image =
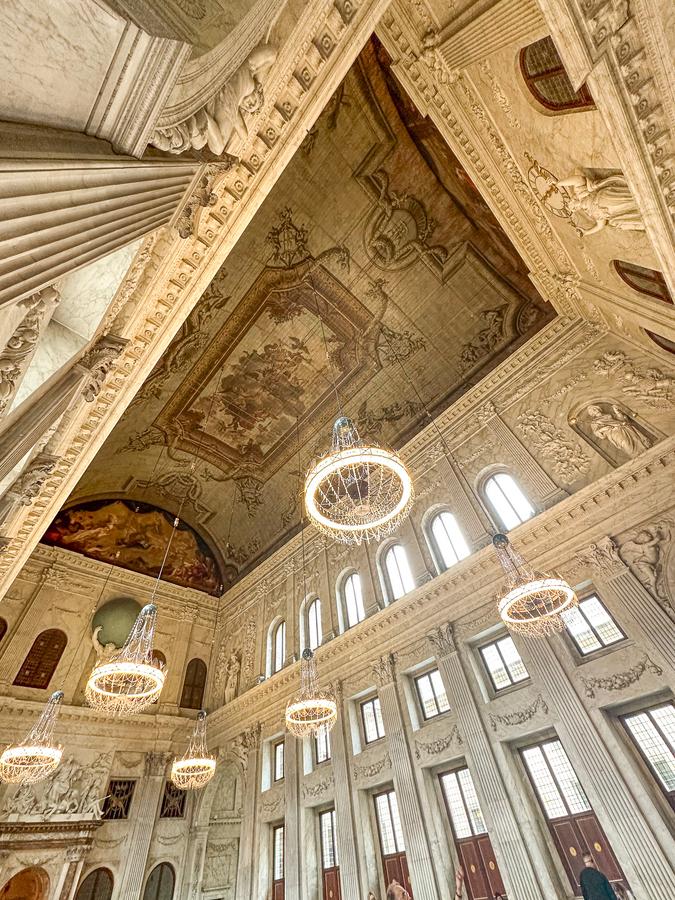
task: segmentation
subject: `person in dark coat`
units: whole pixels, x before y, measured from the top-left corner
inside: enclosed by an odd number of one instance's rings
[[[579,877],[579,882],[584,900],[617,900],[617,897],[609,881],[604,874],[596,868],[593,857],[590,853],[585,853],[583,857],[584,867],[581,871]]]

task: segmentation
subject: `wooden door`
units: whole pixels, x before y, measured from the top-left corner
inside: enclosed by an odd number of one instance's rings
[[[385,888],[387,888],[393,879],[403,886],[412,898],[413,894],[410,880],[408,867],[405,852],[383,856],[383,864],[385,879]]]
[[[339,872],[339,867],[331,867],[323,870],[323,896],[324,900],[341,900],[341,896]]]
[[[489,837],[485,835],[456,841],[458,856],[464,871],[468,900],[491,900],[497,892],[505,895],[505,890]]]
[[[285,896],[285,883],[283,879],[281,880],[277,880],[273,882],[272,900],[284,900]]]
[[[576,893],[580,893],[579,875],[584,866],[583,857],[585,852],[590,852],[598,869],[603,872],[611,882],[627,883],[624,875],[595,814],[591,811],[572,816],[550,820],[549,826],[562,862],[571,884]]]

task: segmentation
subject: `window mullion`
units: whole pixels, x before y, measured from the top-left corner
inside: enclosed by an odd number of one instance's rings
[[[542,757],[547,767],[565,808],[568,815],[573,815],[566,796],[546,753],[544,751],[542,745]]]
[[[463,786],[460,778],[459,777],[459,773],[456,773],[458,787],[467,822],[472,836],[475,836],[475,831],[473,822],[467,800],[466,799]]]
[[[513,679],[508,665],[502,653],[501,649],[499,645],[499,641],[495,641],[494,645],[498,653],[508,679],[509,679],[510,685],[513,685],[515,683]]]
[[[647,714],[654,727],[663,740],[666,746],[670,748],[671,752],[675,753],[675,747],[671,740],[668,736],[663,730],[659,723],[652,714],[652,710],[646,710]]]

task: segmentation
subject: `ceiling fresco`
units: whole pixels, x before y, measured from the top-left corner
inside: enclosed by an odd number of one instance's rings
[[[421,117],[396,84],[383,49],[373,39],[360,56],[216,277],[80,482],[70,502],[122,498],[175,512],[183,498],[183,517],[215,550],[226,585],[251,569],[299,527],[301,479],[308,461],[328,446],[332,422],[340,411],[355,418],[361,433],[399,447],[427,422],[427,412],[438,413],[553,317],[527,278],[527,271],[469,179],[429,121]],[[77,549],[89,553],[84,535]]]

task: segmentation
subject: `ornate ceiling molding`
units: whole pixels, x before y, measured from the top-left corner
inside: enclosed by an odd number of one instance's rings
[[[14,521],[9,544],[0,558],[0,594],[6,591],[53,516],[66,499],[131,400],[139,386],[143,383],[215,274],[359,52],[386,7],[385,0],[342,3],[313,0],[303,10],[302,29],[280,56],[277,81],[268,88],[267,102],[245,154],[225,172],[219,172],[210,185],[217,202],[195,212],[192,235],[184,239],[174,232],[154,247],[152,276],[136,287],[119,318],[112,323],[110,332],[129,341],[92,404],[76,406],[69,414],[70,420],[50,443],[49,451],[60,457],[59,465],[46,481],[41,496]],[[194,181],[199,186],[200,172]]]

